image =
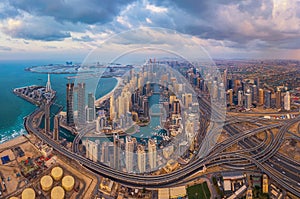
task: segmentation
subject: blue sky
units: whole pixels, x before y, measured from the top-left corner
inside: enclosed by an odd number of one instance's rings
[[[0,59],[38,59],[83,60],[94,48],[101,48],[101,44],[114,35],[126,31],[130,31],[112,42],[109,49],[119,53],[137,44],[141,46],[154,45],[160,48],[171,45],[180,52],[182,45],[198,45],[203,47],[212,58],[228,58],[271,59],[275,58],[290,59],[300,59],[300,0],[208,0],[204,1],[194,0],[122,0],[118,1],[104,0],[54,0],[50,1],[36,0],[18,0],[14,1],[2,0],[0,4]],[[131,30],[140,28],[146,30],[135,34],[129,34]],[[168,29],[173,31],[164,31],[156,27]],[[191,54],[194,49],[190,48]]]

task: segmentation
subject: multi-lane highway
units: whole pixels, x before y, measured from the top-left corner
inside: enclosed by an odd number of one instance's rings
[[[255,165],[279,183],[286,189],[296,195],[300,197],[300,190],[298,185],[299,181],[299,176],[292,174],[296,173],[300,173],[299,169],[294,161],[282,156],[276,154],[280,146],[281,141],[284,134],[290,126],[299,120],[299,118],[295,118],[284,124],[273,124],[259,127],[251,130],[241,131],[231,126],[234,122],[230,124],[225,122],[225,130],[230,132],[231,138],[208,149],[209,154],[203,158],[201,155],[197,156],[194,160],[184,167],[171,173],[156,176],[146,175],[137,175],[115,170],[100,163],[96,163],[86,158],[66,149],[50,138],[37,128],[33,126],[33,118],[39,113],[43,111],[42,107],[40,107],[25,119],[25,127],[28,132],[32,133],[51,146],[60,153],[72,159],[76,160],[81,164],[94,171],[102,175],[110,178],[116,181],[130,186],[141,187],[166,187],[172,185],[177,182],[194,174],[203,169],[204,163],[207,167],[243,161],[248,162]],[[257,143],[256,143],[250,138],[257,133],[266,131],[267,130],[280,127],[279,133],[275,136],[267,143],[261,144],[258,151]],[[244,152],[223,152],[229,147],[238,142],[243,147],[248,150],[248,154]],[[206,102],[199,107],[205,110],[203,112],[209,113],[209,106]],[[213,118],[217,118],[222,119],[217,111],[212,111]],[[217,130],[215,133],[219,133]],[[233,120],[237,119],[231,118]]]

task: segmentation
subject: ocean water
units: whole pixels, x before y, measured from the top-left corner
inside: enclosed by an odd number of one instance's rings
[[[59,63],[63,64],[65,62],[41,61],[30,61],[0,61],[0,143],[5,142],[24,133],[26,133],[23,124],[23,118],[32,112],[37,107],[33,105],[17,96],[12,92],[14,88],[32,85],[46,85],[47,79],[47,74],[42,74],[29,72],[24,70],[26,67],[38,65],[42,65],[54,63]],[[66,86],[65,86],[68,81],[65,77],[71,76],[75,76],[68,74],[51,74],[51,83],[52,89],[57,90],[57,95],[56,104],[63,105],[65,108],[66,102]],[[96,99],[106,94],[112,90],[115,86],[117,84],[117,80],[113,78],[101,78],[98,84],[96,94]]]

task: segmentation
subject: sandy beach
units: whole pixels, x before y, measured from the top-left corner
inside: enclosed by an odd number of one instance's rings
[[[108,93],[100,98],[96,99],[95,101],[95,105],[96,107],[100,105],[103,101],[108,99],[113,93],[116,89],[117,88],[118,88],[122,80],[120,77],[113,77],[116,78],[118,82],[117,83],[113,90],[112,90]]]
[[[0,151],[4,150],[5,149],[10,148],[14,146],[22,143],[28,141],[28,139],[22,135],[21,135],[17,137],[16,137],[13,139],[5,142],[1,144],[0,145]]]

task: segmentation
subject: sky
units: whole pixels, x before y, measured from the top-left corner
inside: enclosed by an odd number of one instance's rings
[[[300,0],[174,0],[122,0],[118,1],[104,0],[53,0],[49,1],[39,0],[19,0],[15,1],[1,0],[0,5],[0,60],[10,60],[39,59],[81,61],[97,49],[102,49],[98,56],[103,57],[107,56],[113,57],[131,50],[144,47],[153,47],[171,50],[179,53],[191,54],[201,47],[212,59],[300,59]]]

